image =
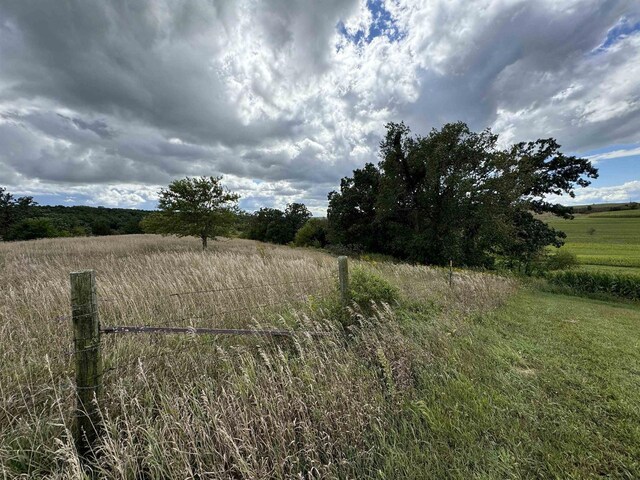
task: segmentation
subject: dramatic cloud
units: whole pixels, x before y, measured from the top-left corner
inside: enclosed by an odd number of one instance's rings
[[[354,168],[377,158],[377,147],[386,122],[403,120],[420,134],[447,121],[464,120],[477,130],[490,126],[507,142],[553,136],[569,151],[583,154],[610,149],[639,152],[640,132],[640,6],[636,0],[485,0],[289,1],[283,0],[222,2],[165,0],[128,2],[4,0],[0,6],[0,183],[19,193],[60,196],[61,201],[126,206],[153,206],[157,187],[183,175],[224,174],[230,187],[242,192],[246,209],[303,200],[319,214],[325,209],[327,192]],[[594,156],[595,160],[619,158],[622,154],[607,153]]]

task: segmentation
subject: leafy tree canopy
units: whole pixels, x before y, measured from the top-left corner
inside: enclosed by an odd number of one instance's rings
[[[526,263],[546,245],[561,245],[564,234],[553,229],[537,218],[535,214],[548,213],[571,218],[571,209],[549,199],[549,195],[575,195],[575,188],[589,186],[591,178],[597,178],[597,171],[588,160],[564,155],[554,139],[542,139],[532,142],[521,142],[504,150],[497,147],[498,136],[488,130],[478,133],[472,132],[465,123],[448,123],[440,130],[433,130],[426,136],[412,136],[408,127],[402,123],[387,123],[387,133],[380,145],[380,161],[378,165],[368,164],[341,181],[340,192],[330,192],[328,214],[330,240],[334,242],[388,254],[414,261],[444,265],[451,259],[457,263],[472,266],[489,266],[498,255]]]
[[[319,248],[324,247],[327,243],[327,220],[318,218],[310,218],[295,234],[294,242],[296,246],[310,246]]]
[[[189,236],[195,236],[201,239],[203,248],[206,249],[209,238],[214,238],[227,233],[234,222],[239,195],[228,191],[221,183],[222,177],[200,177],[192,178],[189,177],[171,182],[167,189],[162,189],[159,193],[158,212],[152,214],[145,218],[142,223],[143,228],[146,232],[166,235]]]
[[[13,225],[7,235],[7,240],[31,240],[45,238],[50,238],[60,236],[59,232],[54,227],[50,219],[39,217],[34,218],[24,218]]]
[[[15,224],[28,217],[31,208],[36,205],[31,196],[19,197],[15,197],[3,187],[0,187],[0,238],[6,239]]]
[[[278,209],[272,208],[262,208],[252,215],[247,236],[251,239],[281,244],[286,244],[293,241],[297,232],[306,222],[312,215],[304,204],[298,203],[292,203],[287,205],[284,212]]]
[[[143,233],[139,225],[140,221],[151,212],[146,210],[101,207],[79,206],[37,206],[30,210],[30,217],[49,218],[61,236],[81,236],[91,234],[97,235],[114,234],[130,234]]]

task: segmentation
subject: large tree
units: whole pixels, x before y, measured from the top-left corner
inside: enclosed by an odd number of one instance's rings
[[[152,214],[145,218],[142,223],[145,232],[182,236],[194,236],[201,239],[203,249],[207,249],[208,239],[227,234],[234,221],[239,195],[228,191],[221,183],[222,177],[204,177],[186,178],[171,182],[167,189],[162,189],[159,193],[158,212]]]
[[[20,197],[16,197],[8,191],[4,187],[0,187],[0,238],[5,239],[9,236],[12,228],[19,222],[27,218],[33,206],[37,205],[30,196]]]
[[[361,169],[354,170],[353,177],[346,177],[341,180],[340,192],[329,192],[328,227],[328,241],[333,244],[340,244],[351,247],[357,250],[376,251],[383,249],[384,238],[383,233],[377,226],[376,204],[379,196],[381,173],[375,165],[368,163]]]
[[[293,241],[298,230],[311,218],[312,214],[304,204],[295,202],[287,205],[284,214],[284,216],[286,223],[288,242],[286,243]]]
[[[286,244],[293,241],[297,232],[306,222],[312,215],[304,204],[300,203],[292,203],[287,205],[284,212],[278,209],[264,207],[253,214],[249,223],[249,227],[248,236],[250,239],[280,244]]]
[[[283,212],[279,209],[263,207],[252,215],[249,224],[248,237],[253,240],[275,243],[287,243],[288,239],[286,230],[286,223]]]
[[[526,262],[547,245],[560,245],[564,236],[536,218],[535,214],[548,213],[569,217],[572,210],[548,199],[550,195],[575,195],[575,188],[589,185],[589,178],[597,178],[597,171],[587,160],[564,155],[554,139],[546,139],[517,144],[507,149],[497,148],[498,137],[489,130],[478,133],[473,132],[463,123],[448,124],[424,137],[411,135],[408,127],[403,124],[390,123],[380,149],[381,160],[377,167],[368,163],[364,169],[354,171],[354,177],[342,179],[340,192],[330,192],[328,215],[331,240],[344,244],[352,244],[415,261],[444,265],[450,258],[461,265],[490,265],[497,255]]]

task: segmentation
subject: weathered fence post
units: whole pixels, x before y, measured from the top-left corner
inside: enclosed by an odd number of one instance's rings
[[[453,266],[453,262],[450,258],[449,267],[449,287],[452,288],[453,284],[453,272],[452,268]]]
[[[91,270],[70,273],[72,314],[75,354],[77,402],[76,419],[74,427],[74,437],[77,450],[81,456],[85,456],[91,451],[92,445],[98,435],[100,418],[97,400],[100,395],[102,376],[102,366],[100,348],[100,333],[95,276],[95,272]]]
[[[340,294],[343,305],[347,305],[349,300],[349,296],[348,289],[349,291],[348,268],[348,260],[346,256],[339,256],[338,259],[339,281]]]

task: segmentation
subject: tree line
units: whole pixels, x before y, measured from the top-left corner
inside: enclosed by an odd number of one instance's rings
[[[105,222],[113,210],[124,212],[103,230],[91,227],[93,235],[108,232],[129,233],[143,232],[198,237],[206,249],[209,239],[232,234],[267,242],[322,247],[331,246],[356,253],[375,252],[414,262],[441,265],[453,261],[458,265],[492,268],[498,261],[510,266],[527,265],[545,252],[548,246],[562,246],[565,235],[546,224],[539,216],[546,213],[571,219],[573,210],[553,200],[562,195],[574,197],[576,188],[587,187],[598,174],[590,161],[561,153],[559,144],[552,138],[519,143],[500,149],[497,135],[488,130],[473,133],[464,122],[447,124],[425,136],[413,135],[405,123],[389,123],[380,146],[380,162],[367,164],[341,180],[339,191],[329,192],[327,219],[315,218],[303,203],[290,203],[285,209],[263,208],[252,214],[241,211],[238,206],[239,195],[229,191],[222,183],[222,177],[199,177],[176,180],[160,191],[157,212],[130,211],[104,209]],[[6,240],[22,238],[18,232],[28,230],[30,222],[63,215],[65,208],[85,209],[90,207],[37,207],[30,197],[15,198],[2,188],[0,199],[0,236]],[[86,222],[67,222],[67,231],[86,226]],[[78,210],[74,218],[90,212]]]
[[[151,212],[142,210],[83,206],[49,206],[39,205],[29,196],[17,197],[10,193],[5,187],[0,187],[0,239],[7,241],[20,240],[29,240],[41,238],[143,233],[139,222]]]

